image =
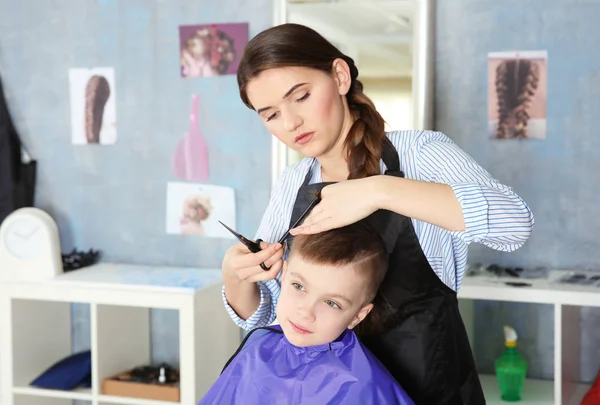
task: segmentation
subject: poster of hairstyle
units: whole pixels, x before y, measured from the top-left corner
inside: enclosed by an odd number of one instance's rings
[[[232,188],[223,186],[207,185],[195,183],[182,183],[172,182],[167,184],[166,225],[167,234],[193,235],[220,238],[233,238],[232,234],[218,222],[220,221],[234,229],[236,225],[235,206],[235,194]]]
[[[488,129],[491,139],[546,139],[547,97],[547,51],[516,51],[514,52],[493,52],[488,55]]]
[[[236,74],[241,56],[248,41],[249,33],[248,23],[227,23],[223,24],[188,25],[179,27],[180,43],[180,72],[182,77],[210,77]]]
[[[69,70],[71,125],[72,144],[99,144],[106,145],[116,143],[117,135],[116,127],[115,82],[114,68],[110,67],[98,67],[94,68],[73,68]]]

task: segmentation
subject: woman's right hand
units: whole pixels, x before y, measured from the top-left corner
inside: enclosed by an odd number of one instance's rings
[[[230,247],[225,254],[222,265],[224,276],[229,278],[230,280],[254,282],[274,279],[279,273],[283,265],[283,259],[284,250],[283,245],[276,243],[269,244],[261,241],[261,251],[253,254],[244,244],[238,243]],[[262,262],[270,270],[266,271],[259,266]]]

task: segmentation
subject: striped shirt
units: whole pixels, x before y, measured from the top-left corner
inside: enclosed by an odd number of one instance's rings
[[[412,219],[413,225],[423,251],[433,270],[444,283],[457,292],[465,273],[468,243],[477,242],[499,251],[510,252],[522,246],[531,234],[534,224],[534,218],[529,206],[509,187],[501,184],[444,134],[438,131],[393,131],[386,134],[398,151],[401,169],[407,178],[423,181],[448,184],[453,190],[462,208],[465,225],[465,231],[449,231],[428,223]],[[319,162],[312,158],[306,158],[287,168],[273,188],[270,200],[255,237],[270,242],[276,241],[288,228],[297,193],[307,174],[311,171],[311,183],[321,182],[321,172]],[[261,294],[259,308],[246,320],[241,319],[227,303],[224,287],[222,294],[227,311],[237,325],[246,330],[274,323],[276,316],[276,306],[280,291],[280,275],[275,279],[257,283]],[[385,165],[381,161],[381,171],[385,171]]]

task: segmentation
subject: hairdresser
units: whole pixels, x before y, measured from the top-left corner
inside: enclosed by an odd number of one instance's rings
[[[353,223],[378,210],[389,210],[389,218],[380,225],[390,253],[390,265],[380,292],[393,313],[381,321],[381,332],[361,337],[418,405],[457,404],[479,405],[485,402],[466,332],[459,313],[456,293],[465,274],[468,244],[475,242],[500,251],[511,252],[523,245],[532,231],[534,219],[526,203],[508,187],[500,183],[442,133],[429,131],[403,131],[385,132],[383,119],[363,91],[354,62],[311,28],[295,24],[284,24],[263,31],[248,43],[237,72],[240,94],[244,103],[255,111],[270,133],[306,158],[285,170],[275,187],[255,238],[272,243],[263,243],[263,251],[251,254],[243,244],[232,245],[224,257],[223,266],[225,306],[235,323],[246,330],[275,322],[275,308],[280,292],[280,274],[285,248],[275,243],[308,205],[315,191],[320,191],[322,200],[292,235],[316,233]],[[317,305],[328,305],[324,302],[314,302],[311,308],[300,308],[307,326],[311,321]]]

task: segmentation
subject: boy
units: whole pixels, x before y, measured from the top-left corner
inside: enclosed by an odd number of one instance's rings
[[[388,266],[388,255],[382,240],[375,230],[371,228],[367,218],[352,225],[313,235],[295,237],[283,269],[281,294],[277,306],[278,326],[256,329],[250,333],[225,367],[224,371],[199,404],[255,405],[262,404],[298,404],[319,405],[330,404],[367,405],[384,404],[413,405],[412,401],[379,361],[358,340],[352,329],[362,322],[373,309],[373,301]]]

